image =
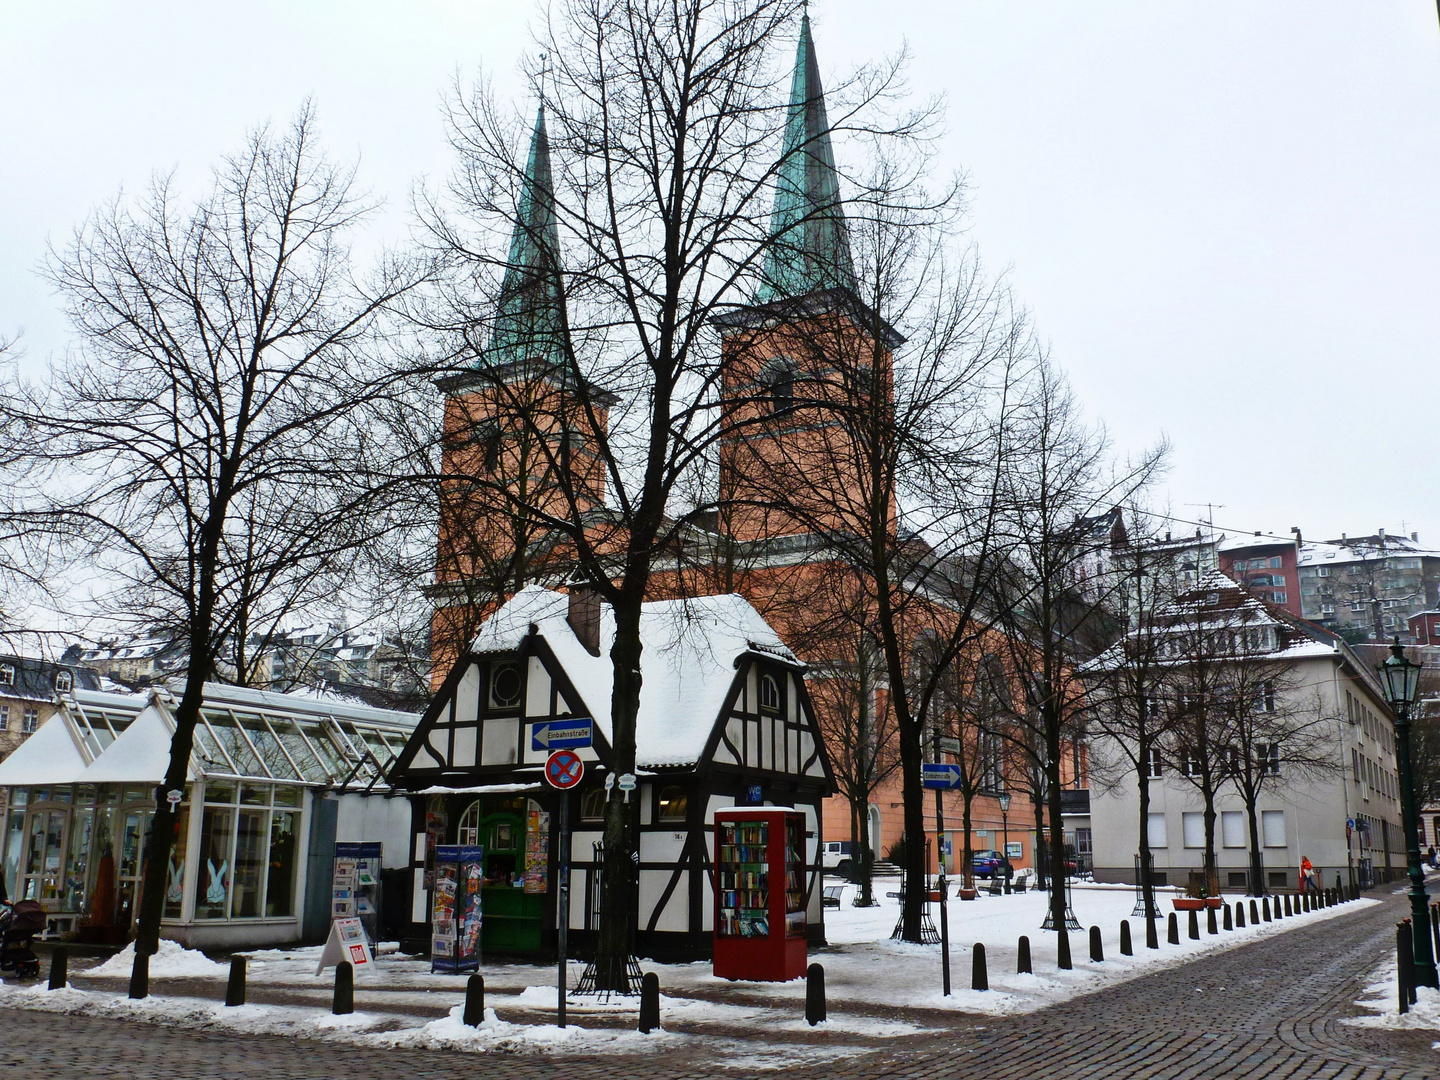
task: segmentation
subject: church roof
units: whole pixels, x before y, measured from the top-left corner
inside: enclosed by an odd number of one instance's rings
[[[529,364],[536,360],[563,367],[564,300],[561,289],[558,230],[553,191],[550,149],[543,102],[537,112],[491,340],[482,357],[488,368]]]
[[[787,297],[798,297],[821,290],[839,288],[854,292],[855,284],[847,227],[841,202],[826,107],[807,13],[803,16],[794,67],[782,157],[778,168],[770,235],[757,302],[763,304]]]

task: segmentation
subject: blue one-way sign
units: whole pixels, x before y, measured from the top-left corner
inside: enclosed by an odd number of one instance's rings
[[[586,717],[582,717],[536,723],[532,724],[532,750],[539,751],[585,748],[593,746],[593,719]]]
[[[945,763],[922,763],[922,787],[928,789],[951,789],[960,787],[962,783],[962,774],[960,765]]]

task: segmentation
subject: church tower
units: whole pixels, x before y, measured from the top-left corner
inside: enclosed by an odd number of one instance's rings
[[[507,595],[532,582],[562,578],[568,569],[564,543],[544,519],[574,520],[604,504],[605,472],[599,452],[614,397],[581,378],[570,354],[545,108],[538,110],[521,184],[505,269],[486,344],[472,368],[436,381],[445,398],[441,454],[442,472],[435,580],[434,677],[441,678],[478,622]]]
[[[736,541],[749,542],[842,530],[863,530],[869,514],[865,456],[870,448],[853,434],[890,401],[890,349],[903,340],[864,306],[859,297],[821,80],[807,11],[801,22],[767,244],[754,303],[722,316],[722,422],[726,429],[720,448],[720,531]],[[772,505],[782,498],[787,510]]]

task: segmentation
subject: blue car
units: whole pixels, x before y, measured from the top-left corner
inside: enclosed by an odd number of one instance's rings
[[[973,872],[976,877],[987,878],[998,876],[1004,876],[1007,865],[1007,861],[1001,852],[997,850],[984,850],[972,852],[973,866]]]

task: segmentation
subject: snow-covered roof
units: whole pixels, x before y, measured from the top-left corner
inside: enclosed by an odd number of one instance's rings
[[[742,596],[732,594],[645,603],[640,617],[642,683],[636,733],[637,765],[644,767],[693,763],[700,758],[734,678],[738,660],[747,653],[760,653],[798,667],[802,665],[765,620]],[[601,605],[600,656],[592,656],[582,645],[568,622],[569,596],[535,585],[521,590],[483,625],[471,648],[477,654],[516,652],[532,625],[553,652],[608,740],[611,736],[611,694],[613,679],[609,651],[615,636],[614,614],[608,605]]]
[[[1265,548],[1288,545],[1292,547],[1296,544],[1293,539],[1269,535],[1239,534],[1235,536],[1223,538],[1217,543],[1217,549],[1222,552],[1229,552],[1253,548]]]
[[[211,776],[348,787],[379,783],[419,720],[415,714],[210,683],[205,688],[189,771],[190,779]],[[81,691],[0,765],[0,786],[66,783],[157,783],[165,777],[174,729],[174,700],[163,691],[124,695]]]
[[[1306,543],[1300,550],[1297,561],[1300,566],[1328,565],[1367,562],[1381,562],[1393,558],[1436,557],[1439,553],[1419,548],[1407,540],[1402,544],[1398,538],[1387,538],[1387,547],[1383,550],[1377,547],[1357,545],[1351,546],[1329,543]]]

